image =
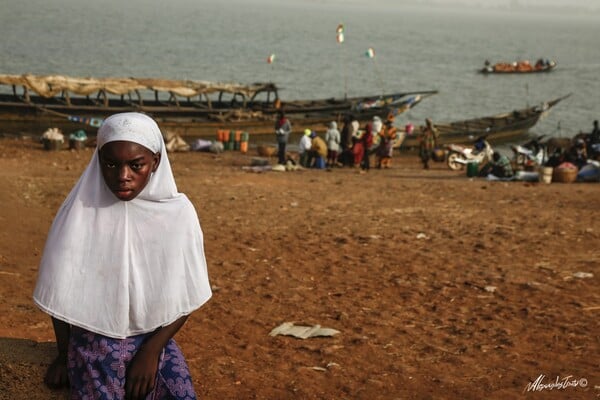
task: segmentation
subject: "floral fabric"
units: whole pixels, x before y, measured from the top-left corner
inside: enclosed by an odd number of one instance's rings
[[[122,339],[114,339],[77,328],[73,326],[70,339],[68,357],[68,367],[72,400],[119,400],[125,398],[125,381],[127,366],[149,334],[144,334]],[[159,360],[158,370],[154,390],[147,396],[145,400],[195,400],[196,396],[187,364],[179,348],[172,338],[165,348]]]

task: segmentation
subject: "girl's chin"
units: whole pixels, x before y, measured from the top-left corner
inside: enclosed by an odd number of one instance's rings
[[[128,201],[134,198],[135,196],[133,191],[131,190],[126,190],[124,191],[115,191],[113,192],[115,196],[119,199],[123,201]]]

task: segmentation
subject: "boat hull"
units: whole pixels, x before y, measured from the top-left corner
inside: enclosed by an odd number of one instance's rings
[[[295,131],[302,131],[307,128],[322,132],[332,120],[341,124],[346,115],[353,114],[361,123],[371,119],[376,115],[384,118],[389,114],[399,114],[413,107],[425,98],[437,92],[431,91],[420,94],[409,93],[388,96],[405,99],[395,102],[382,100],[378,106],[368,106],[378,97],[371,97],[337,100],[293,101],[280,103],[278,107],[262,105],[258,103],[246,108],[226,107],[219,108],[213,103],[211,110],[197,103],[181,102],[176,105],[145,102],[143,106],[120,100],[113,100],[106,106],[89,104],[89,99],[70,99],[69,104],[65,104],[55,99],[31,98],[27,102],[10,95],[0,95],[0,132],[11,134],[40,134],[50,127],[55,127],[67,132],[83,129],[92,134],[96,132],[100,121],[113,114],[123,112],[143,112],[153,117],[162,129],[190,138],[213,138],[217,130],[224,129],[246,131],[254,135],[271,134],[279,110],[283,109],[292,122]],[[96,120],[96,126],[89,124]]]
[[[509,112],[485,117],[447,123],[433,123],[438,131],[438,145],[443,146],[450,144],[471,144],[478,136],[486,136],[488,141],[496,144],[510,142],[523,136],[558,103],[570,95],[567,95],[539,105]],[[419,146],[419,133],[424,127],[416,127],[413,135],[406,135],[403,141],[400,145],[404,148],[413,148]]]

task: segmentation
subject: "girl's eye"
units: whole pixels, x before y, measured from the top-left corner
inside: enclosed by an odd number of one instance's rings
[[[105,161],[105,165],[106,167],[111,169],[116,167],[116,165],[114,163],[106,162]]]
[[[131,165],[132,169],[137,170],[141,169],[143,166],[144,165],[139,163],[135,163]]]

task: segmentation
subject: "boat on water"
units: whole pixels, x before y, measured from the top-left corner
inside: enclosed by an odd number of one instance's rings
[[[552,60],[538,59],[534,65],[528,60],[522,60],[511,62],[498,62],[492,65],[489,61],[486,60],[485,65],[479,72],[485,74],[519,74],[549,72],[555,69],[557,65],[556,61]]]
[[[218,129],[242,130],[254,134],[272,133],[275,119],[278,112],[283,109],[293,122],[295,130],[312,129],[321,129],[331,121],[341,121],[345,115],[350,113],[363,122],[377,115],[382,117],[399,114],[417,105],[424,99],[438,92],[434,90],[406,92],[375,96],[284,101],[280,99],[277,86],[272,83],[243,84],[185,80],[122,78],[94,78],[70,77],[62,75],[0,75],[0,133],[40,133],[53,126],[67,132],[86,128],[93,134],[104,118],[115,113],[132,111],[143,112],[153,117],[164,130],[168,130],[184,137],[213,137]]]
[[[438,145],[442,147],[449,144],[471,144],[477,137],[485,136],[489,142],[496,144],[510,142],[523,136],[542,118],[547,115],[549,110],[571,94],[563,96],[534,106],[494,115],[446,123],[432,121],[439,134]],[[418,147],[419,143],[418,138],[423,126],[414,128],[414,134],[410,135],[402,134],[396,147],[409,148]]]

